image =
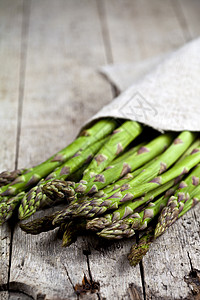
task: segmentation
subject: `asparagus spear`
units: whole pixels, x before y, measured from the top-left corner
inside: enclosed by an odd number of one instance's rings
[[[115,130],[114,131],[108,142],[101,148],[87,168],[84,172],[84,174],[82,180],[86,182],[90,180],[93,177],[98,174],[105,169],[114,158],[124,151],[124,150],[137,136],[141,134],[143,128],[142,125],[136,122],[132,121],[125,121],[122,125]]]
[[[135,266],[139,263],[149,250],[150,246],[153,242],[159,236],[155,235],[155,226],[150,226],[147,230],[140,238],[138,243],[134,245],[133,245],[128,256],[128,259],[131,266]],[[182,210],[178,215],[177,219],[179,218],[183,215],[190,209],[198,203],[200,202],[200,191],[198,187],[198,193],[196,189],[193,198],[189,198],[185,204]],[[167,230],[167,226],[166,229],[163,233]],[[174,220],[173,224],[176,221]]]
[[[139,175],[134,178],[129,183],[133,186],[135,186],[148,181],[152,179],[156,176],[163,173],[164,172],[173,164],[177,161],[177,159],[181,157],[186,150],[191,144],[194,140],[196,136],[196,134],[186,131],[184,131],[176,138],[172,144],[164,153],[159,156],[159,159],[155,160],[153,164],[150,165],[150,167],[144,169]]]
[[[129,157],[134,154],[142,147],[145,145],[145,142],[143,142],[133,147],[128,150],[126,150],[112,161],[110,166],[106,167],[107,168],[112,168],[112,165],[124,161]]]
[[[21,229],[28,233],[35,234],[39,234],[39,233],[51,230],[57,227],[59,225],[53,225],[52,222],[55,217],[57,213],[54,213],[53,215],[42,217],[44,218],[37,219],[33,221],[22,224],[20,224]],[[70,237],[70,234],[69,229],[67,234],[66,232],[66,237],[62,239],[65,239],[64,245],[62,246],[67,246],[72,237]],[[65,225],[66,225],[67,229],[68,227],[66,224],[71,224],[75,222],[71,221],[68,223],[63,223],[59,226],[61,227],[61,231],[64,231]],[[78,229],[76,225],[77,230],[81,227],[83,230],[86,226],[86,221],[84,227],[83,226],[83,222],[84,222],[83,220],[81,224],[79,221],[78,225]]]
[[[141,236],[138,243],[134,244],[131,248],[130,252],[127,257],[131,266],[135,266],[139,263],[149,250],[150,246],[152,243],[154,239],[154,234],[155,228],[153,227],[149,227],[145,233]]]
[[[131,180],[128,184],[128,188],[122,191],[117,190],[115,193],[105,199],[106,198],[98,199],[93,199],[89,201],[85,201],[81,204],[75,210],[73,204],[68,206],[68,207],[58,214],[54,221],[55,222],[59,222],[64,219],[77,217],[81,217],[85,216],[89,218],[100,215],[104,213],[109,209],[117,209],[119,205],[125,202],[130,201],[137,198],[161,185],[162,185],[177,177],[185,174],[192,168],[197,165],[200,161],[200,147],[197,147],[194,152],[186,157],[181,161],[169,170],[147,183],[142,184],[134,187],[131,186]]]
[[[0,173],[0,187],[10,184],[13,181],[18,177],[22,175],[29,170],[27,169],[17,169],[19,170],[8,171],[4,171]]]
[[[155,236],[155,228],[153,227],[151,227],[147,229],[147,230],[140,238],[138,243],[132,246],[129,255],[127,256],[131,266],[135,266],[139,263],[149,250],[151,245],[158,236]],[[180,214],[179,212],[178,218],[179,218],[183,215],[190,209],[198,203],[200,202],[200,193],[193,198],[188,201],[187,201],[189,205],[184,205],[184,207]],[[168,226],[165,231],[163,233],[167,230]]]
[[[193,133],[188,131],[184,131],[175,139],[173,144],[160,156],[160,160],[159,161],[155,161],[153,165],[151,165],[151,168],[148,168],[143,172],[133,179],[134,184],[138,184],[147,180],[150,180],[155,177],[158,173],[160,174],[162,173],[174,163],[184,152],[191,144],[195,139],[196,137],[196,133]],[[97,175],[90,182],[87,186],[84,192],[89,194],[100,189],[105,186],[100,185],[105,182],[105,178],[106,177]],[[83,183],[80,190],[76,187],[76,191],[81,192],[84,188],[84,183]],[[132,158],[128,158],[126,162],[128,161],[128,165],[129,165],[129,161]],[[145,147],[140,151],[146,151],[146,147]],[[130,168],[131,170],[131,165]]]
[[[185,187],[181,189],[181,192],[177,191],[174,196],[170,197],[170,199],[169,199],[166,207],[164,207],[159,217],[159,218],[155,231],[155,236],[156,238],[165,232],[167,228],[173,224],[176,220],[186,204],[193,196],[196,191],[195,187],[199,185],[200,179],[200,166],[199,164],[181,185]]]
[[[200,194],[199,185],[198,188],[195,189],[194,194],[192,198],[188,199],[183,208],[181,212],[179,213],[178,218],[180,218],[182,216],[193,207],[200,202]]]
[[[165,195],[153,203],[149,203],[149,204],[145,210],[138,214],[134,214],[129,217],[125,218],[124,220],[120,220],[115,222],[111,225],[101,231],[98,235],[108,238],[115,238],[120,239],[118,238],[128,237],[134,234],[134,230],[138,229],[142,230],[146,228],[148,223],[159,213],[161,208],[166,206],[170,198],[172,200],[174,196],[170,197],[166,194]],[[199,173],[199,169],[194,171],[188,176],[186,180],[181,182],[176,193],[183,196],[185,194],[180,192],[187,190],[186,189],[188,183],[188,190],[190,194],[186,193],[186,199],[190,199],[193,195],[198,193],[200,190],[200,186],[195,188],[195,185],[191,184],[191,179],[193,179],[195,174]],[[172,218],[170,216],[168,220],[171,223]],[[158,236],[155,230],[155,237]],[[178,164],[181,164],[184,160],[183,161]]]
[[[162,208],[166,205],[169,198],[167,196],[163,196],[154,202],[150,202],[144,210],[139,213],[135,213],[129,216],[123,220],[120,220],[113,223],[109,226],[105,228],[101,231],[96,234],[99,236],[108,239],[117,239],[128,238],[132,237],[135,233],[135,230],[144,230],[147,226],[150,221],[159,213]]]
[[[76,171],[71,174],[70,173],[67,179],[70,181],[75,182],[79,182],[81,180],[82,176],[82,175],[84,171],[88,166],[88,164],[85,164]]]
[[[177,161],[176,163],[178,163],[183,160],[183,159],[194,151],[196,151],[194,150],[200,146],[200,138],[198,137],[191,145],[183,154]]]
[[[51,181],[45,183],[45,187],[42,189],[45,190],[45,194],[51,199],[58,199],[58,202],[60,198],[62,199],[67,198],[70,196],[75,195],[75,191],[74,190],[75,184],[72,182],[66,182],[62,180],[53,180],[53,182]],[[139,149],[141,145],[142,144],[140,144],[129,151],[131,154],[136,153]],[[126,153],[121,156],[121,157],[114,160],[113,163],[114,164],[117,162],[122,161],[127,154],[128,153]],[[73,189],[71,189],[72,194],[70,194],[70,187],[73,187]]]
[[[119,179],[115,184],[110,184],[112,185],[107,186],[103,189],[98,192],[94,195],[96,198],[103,197],[110,193],[111,192],[116,190],[121,187],[122,187],[122,185],[127,183],[133,179],[138,175],[143,172],[157,160],[160,160],[160,156],[157,157],[150,161],[140,168],[130,173],[127,173],[124,177]],[[192,144],[177,161],[176,163],[178,163],[182,160],[188,155],[191,154],[192,151],[200,145],[200,139],[198,138]],[[113,161],[116,162],[117,159]],[[147,181],[149,180],[144,180]]]
[[[175,184],[176,180],[173,179],[171,180],[165,184],[160,186],[153,190],[147,193],[142,197],[138,198],[133,201],[128,201],[123,204],[116,210],[112,213],[107,214],[104,216],[90,220],[87,221],[87,223],[86,228],[95,231],[99,231],[106,227],[110,226],[113,223],[117,221],[125,219],[126,217],[130,215],[134,212],[136,208],[142,205],[151,201],[152,202],[154,198],[166,191],[168,190]]]
[[[186,131],[180,134],[174,141],[174,142],[159,158],[159,160],[155,160],[154,163],[145,169],[137,176],[133,180],[128,182],[135,185],[141,182],[145,182],[151,179],[159,173],[163,172],[163,171],[177,160],[184,152],[189,146],[195,138],[196,134]],[[89,186],[89,187],[83,184],[85,182],[81,181],[77,188],[76,186],[76,191],[81,192],[89,192],[101,189],[107,184],[109,179],[114,177],[114,181],[120,176],[123,171],[124,163],[122,167],[119,163],[112,168],[98,175],[100,181],[95,183],[92,181]],[[138,159],[137,154],[127,159],[125,166],[135,171],[134,165],[134,161],[136,165],[138,163],[135,162],[136,156]],[[48,190],[51,190],[51,186],[43,187],[44,193],[48,193]],[[139,153],[144,151],[144,149],[148,149],[149,144],[147,147],[144,147],[139,150]],[[52,189],[54,186],[52,184]],[[115,171],[115,173],[112,172]]]
[[[78,222],[71,221],[66,223],[62,223],[61,226],[61,230],[64,231],[62,242],[62,246],[64,247],[68,247],[69,246],[76,241],[77,237],[77,235],[81,233],[86,229],[85,224],[86,226],[86,223],[83,219],[83,221],[76,223]]]
[[[150,226],[152,227],[148,228],[146,232],[140,237],[139,242],[135,245],[133,245],[128,256],[128,259],[131,266],[135,266],[139,263],[149,250],[150,246],[157,237],[160,237],[155,235],[155,226]],[[182,210],[179,214],[177,218],[178,219],[179,218],[198,203],[200,202],[200,191],[197,193],[195,193],[194,197],[189,199],[184,206]],[[163,233],[167,230],[168,226],[165,231]]]
[[[95,142],[103,138],[112,132],[116,126],[116,122],[111,119],[103,119],[94,124],[90,129],[84,130],[78,138],[73,142],[65,148],[54,155],[44,162],[37,166],[33,168],[28,172],[20,176],[10,184],[0,188],[0,196],[12,196],[16,195],[20,192],[27,189],[36,184],[40,180],[45,177],[54,170],[54,169],[62,164],[74,155],[81,149],[85,149],[91,145]]]
[[[60,180],[53,180],[53,184],[52,186],[52,181],[46,183],[45,186],[45,195],[48,195],[48,199],[58,199],[63,198],[61,199],[68,198],[70,194],[72,198],[74,195],[74,199],[75,200],[70,203],[78,206],[80,202],[80,201],[83,202],[83,199],[88,199],[87,195],[86,197],[81,196],[81,200],[79,197],[79,202],[75,201],[77,200],[74,189],[70,190],[71,185],[73,188],[76,184],[73,182],[64,181]],[[142,167],[138,169],[131,173],[127,173],[124,177],[113,183],[107,186],[93,195],[93,198],[106,197],[107,197],[115,191],[116,189],[125,187],[127,183],[141,172],[144,168],[146,166],[149,166],[152,162],[153,164],[153,160],[149,162],[143,167]],[[71,191],[72,193],[69,192]]]
[[[128,173],[123,177],[121,178],[117,181],[107,186],[103,189],[100,190],[96,193],[95,193],[93,197],[98,198],[105,197],[107,196],[108,198],[108,195],[120,188],[121,190],[124,186],[125,188],[127,183],[128,183],[134,178],[142,172],[148,167],[152,164],[153,164],[155,160],[159,159],[159,157],[156,157],[147,163],[143,166],[139,168],[132,172]]]
[[[6,197],[4,197],[4,199],[0,204],[0,225],[1,225],[6,221],[12,216],[13,212],[17,206],[24,196],[25,192],[21,192],[15,196],[10,198]]]
[[[109,195],[110,194],[118,188],[122,189],[125,188],[125,184],[133,178],[139,173],[142,172],[143,169],[151,164],[155,160],[153,160],[149,162],[144,166],[138,169],[131,173],[127,173],[124,177],[115,183],[112,184],[107,187],[106,187],[98,192],[94,195],[94,198],[103,197],[108,197]],[[69,185],[69,183],[64,182],[66,181],[55,180],[55,183],[53,192],[55,193],[54,197],[56,200],[58,196],[62,198],[64,198],[66,195],[68,191]],[[87,196],[83,197],[82,195],[82,197],[77,203],[76,199],[70,203],[73,204],[74,210],[76,207],[77,209],[80,204],[81,203],[85,201],[85,199],[89,199],[88,198]],[[74,185],[73,181],[72,183],[71,181],[71,185]],[[48,184],[45,185],[48,186]],[[52,188],[51,186],[50,189]],[[50,202],[50,197],[49,200]]]
[[[165,191],[165,187],[166,185],[166,191],[170,186],[168,182],[167,184],[147,193],[144,197],[142,197],[139,199],[135,199],[134,202],[130,201],[126,202],[126,203],[121,205],[119,209],[114,211],[113,213],[107,214],[105,216],[97,218],[92,219],[87,221],[87,229],[94,230],[92,231],[97,231],[104,228],[105,227],[111,225],[114,220],[118,220],[124,218],[129,214],[133,213],[133,210],[138,206],[143,203],[146,203],[148,200],[151,201],[158,195]],[[122,179],[115,183],[117,184],[112,188],[112,184],[111,187],[106,188],[95,195],[101,197],[105,196],[107,192],[113,191],[120,187],[123,188],[123,184],[125,184],[135,177],[134,175],[135,172],[130,173],[126,174],[129,175],[127,179]],[[177,164],[182,161],[185,157],[191,154],[200,144],[200,140],[198,138],[187,150],[176,163]],[[155,159],[151,161],[144,166],[137,170],[136,169],[136,176],[153,164],[155,160],[159,160],[160,156]],[[157,195],[154,193],[158,192]]]
[[[45,180],[41,180],[38,185],[37,185],[27,192],[21,202],[19,209],[19,219],[24,219],[32,215],[37,210],[42,207],[49,205],[54,205],[58,202],[62,200],[63,197],[59,194],[59,198],[50,197],[51,199],[47,197],[47,195],[42,192],[42,186],[54,179],[52,178],[65,180],[71,174],[77,170],[81,166],[88,163],[99,149],[109,138],[105,138],[84,149],[79,151],[69,160],[56,169],[55,171],[49,174]],[[73,190],[69,189],[68,187],[64,188],[62,184],[62,192],[63,190],[68,196],[68,202],[74,195]],[[63,183],[58,181],[58,186]],[[58,190],[57,193],[58,195]]]
[[[29,234],[34,234],[32,235],[40,234],[40,233],[49,231],[54,229],[59,226],[55,225],[53,225],[52,222],[55,216],[55,212],[54,214],[40,218],[37,219],[26,223],[22,223],[19,225],[22,230]]]
[[[76,191],[76,192],[81,194],[81,195],[89,193],[94,193],[111,183],[114,182],[128,173],[137,169],[152,159],[157,156],[168,146],[169,146],[172,140],[172,134],[165,134],[159,136],[149,143],[144,147],[140,148],[137,153],[135,153],[128,158],[125,162],[119,162],[100,174],[96,175],[96,179],[92,178],[88,185],[84,185],[84,181],[80,181],[80,183],[75,184],[75,188],[71,185],[71,189]],[[56,184],[53,180],[50,185],[43,185],[43,192],[47,194],[48,197],[51,197],[51,189],[56,190]],[[98,175],[98,181],[96,180]]]
[[[55,215],[55,212],[54,214],[47,216],[42,217],[30,222],[20,224],[20,228],[28,234],[32,234],[35,235],[55,229],[55,228],[59,226],[52,224],[52,221]],[[85,229],[86,222],[84,220],[78,223],[71,221],[66,223],[62,223],[60,226],[59,230],[62,234],[63,235],[63,239],[62,246],[66,247],[70,245],[74,242],[76,241],[77,235],[84,231]]]

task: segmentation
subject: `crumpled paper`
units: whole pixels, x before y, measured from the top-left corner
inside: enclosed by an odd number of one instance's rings
[[[200,131],[200,38],[199,38],[188,43],[172,53],[140,63],[127,65],[108,66],[101,68],[101,72],[105,74],[106,76],[122,93],[92,117],[91,121],[98,118],[105,117],[124,118],[140,122],[160,131],[164,131],[168,130],[177,131],[187,130],[194,131]]]

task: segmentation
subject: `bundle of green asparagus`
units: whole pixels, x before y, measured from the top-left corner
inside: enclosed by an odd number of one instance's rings
[[[83,232],[93,231],[99,237],[112,240],[132,237],[137,232],[142,232],[139,242],[132,247],[128,258],[131,265],[136,265],[146,253],[154,239],[159,237],[172,224],[198,202],[200,198],[200,141],[197,133],[186,131],[179,133],[169,133],[161,134],[149,129],[134,121],[106,119],[101,119],[82,132],[75,141],[40,165],[28,169],[16,170],[12,172],[5,171],[0,174],[0,224],[2,224],[18,211],[18,219],[23,220],[34,214],[37,210],[63,203],[64,208],[50,215],[46,215],[42,218],[20,224],[21,229],[30,234],[37,234],[57,228],[63,239],[63,246],[68,246],[76,240],[77,235]]]

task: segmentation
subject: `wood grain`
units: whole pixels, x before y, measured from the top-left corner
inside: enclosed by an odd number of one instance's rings
[[[0,114],[0,158],[0,172],[6,169],[13,170],[15,167],[15,158],[17,134],[19,84],[20,55],[21,39],[22,9],[22,1],[20,0],[14,2],[10,1],[0,1],[0,63],[1,66],[0,71],[0,107],[1,105]],[[9,259],[10,251],[11,231],[7,224],[4,224],[0,229],[0,285],[6,287],[8,281]],[[7,293],[0,293],[0,299],[7,299]]]
[[[184,37],[183,33],[179,28],[179,22],[173,9],[172,1],[168,0],[164,1],[154,0],[149,1],[147,0],[135,1],[127,0],[123,1],[117,0],[104,0],[111,46],[113,61],[115,63],[132,62],[158,55],[165,52],[171,51],[184,43]]]

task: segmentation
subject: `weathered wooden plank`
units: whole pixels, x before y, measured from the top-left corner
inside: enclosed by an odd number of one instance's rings
[[[15,168],[15,157],[17,133],[18,104],[19,86],[20,51],[21,41],[22,8],[22,1],[18,0],[14,2],[9,0],[7,1],[0,1],[0,63],[1,66],[0,71],[0,132],[0,172],[6,169],[11,170]],[[8,281],[9,260],[11,235],[10,229],[7,224],[0,227],[0,282],[0,286],[4,285],[4,289]],[[0,293],[0,299],[7,299],[8,295],[7,293]]]
[[[184,43],[184,36],[182,32],[179,28],[179,23],[177,19],[170,0],[165,1],[153,0],[132,1],[128,0],[123,1],[105,0],[105,6],[112,53],[114,63],[131,62],[144,59],[148,57],[155,56],[175,49]]]
[[[186,34],[177,15],[177,11],[172,2],[168,1],[163,2],[155,0],[156,1],[104,1],[107,19],[113,62],[131,62],[159,54],[163,52],[171,51],[175,48],[180,46],[186,42]],[[176,230],[172,231],[158,240],[146,257],[143,262],[144,276],[145,299],[150,299],[171,299],[176,296],[179,300],[183,295],[186,296],[190,291],[187,285],[184,281],[184,275],[188,274],[190,269],[189,259],[186,251],[182,249],[183,245],[181,237],[177,236],[178,230],[182,224],[180,220],[177,225]],[[193,232],[196,230],[198,223],[195,221]],[[173,240],[173,249],[169,245],[170,240]],[[193,250],[193,260],[196,257]],[[196,268],[199,263],[195,263]]]
[[[84,122],[112,97],[110,87],[96,72],[95,67],[106,62],[100,32],[100,25],[97,17],[96,6],[93,1],[57,1],[32,1],[31,9],[27,58],[26,67],[22,125],[20,139],[19,162],[20,167],[33,165],[38,163],[69,143],[73,139]],[[78,239],[79,241],[65,250],[60,247],[61,243],[56,237],[56,232],[46,233],[34,237],[26,235],[17,228],[14,232],[10,282],[11,288],[21,290],[35,298],[39,295],[46,295],[46,299],[76,299],[72,286],[81,282],[84,272],[88,277],[88,268],[87,259],[83,252],[85,246],[87,249],[87,240]]]

